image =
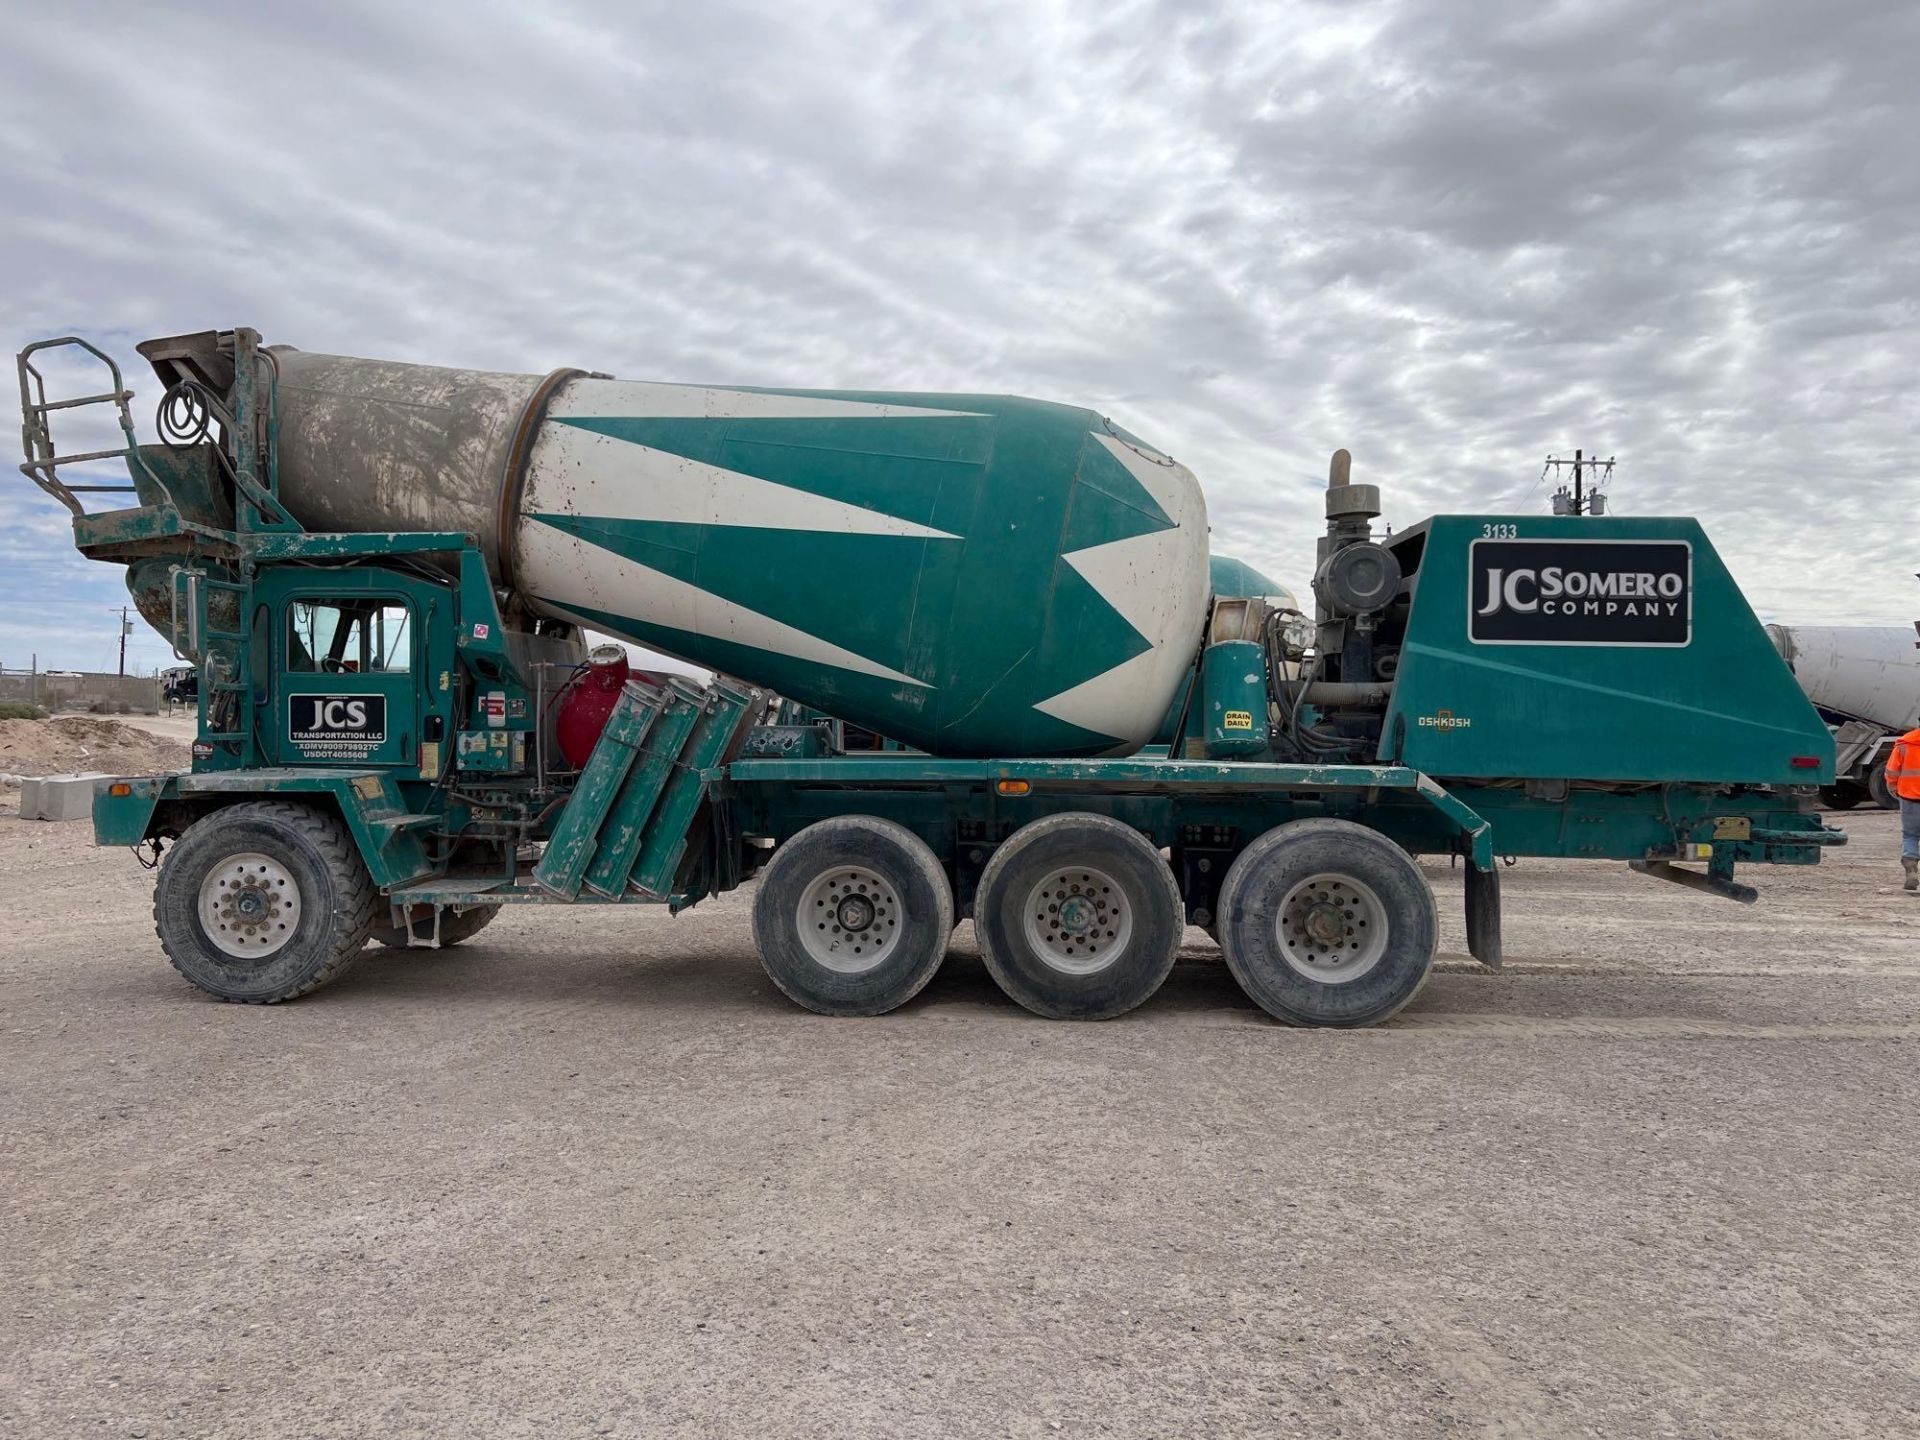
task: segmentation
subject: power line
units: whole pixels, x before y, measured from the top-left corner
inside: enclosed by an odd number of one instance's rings
[[[1616,460],[1611,456],[1603,461],[1596,457],[1588,458],[1582,449],[1576,449],[1571,460],[1548,455],[1540,478],[1544,480],[1548,472],[1569,466],[1573,469],[1571,493],[1564,485],[1554,496],[1554,514],[1600,515],[1605,513],[1606,499],[1598,487],[1602,481],[1610,479]],[[1584,482],[1587,476],[1595,476],[1592,494],[1587,493]]]
[[[117,609],[120,620],[118,651],[118,674],[124,678],[126,672],[126,657],[127,639],[133,628],[132,622],[129,616],[129,606],[123,605]]]

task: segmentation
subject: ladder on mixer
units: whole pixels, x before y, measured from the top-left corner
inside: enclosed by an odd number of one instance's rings
[[[59,477],[58,468],[117,459],[128,461],[129,469],[140,462],[128,402],[134,393],[125,386],[118,364],[98,347],[74,335],[35,342],[19,352],[16,362],[21,397],[23,450],[26,459],[19,469],[78,518],[88,514],[78,495],[93,493],[137,493],[134,484],[71,484]],[[113,404],[126,445],[116,449],[60,454],[52,437],[50,414],[99,404]],[[112,388],[100,393],[49,400],[44,376],[33,360],[37,354],[67,347],[81,349],[108,369]]]

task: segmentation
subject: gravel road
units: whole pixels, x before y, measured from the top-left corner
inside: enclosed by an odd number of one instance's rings
[[[1920,1433],[1920,1078],[1920,899],[1899,893],[1893,816],[1852,812],[1854,844],[1817,869],[1755,872],[1763,902],[1740,908],[1597,864],[1526,862],[1506,875],[1509,969],[1496,977],[1465,960],[1456,875],[1429,861],[1448,924],[1437,974],[1409,1011],[1376,1032],[1288,1031],[1249,1007],[1199,932],[1161,996],[1125,1020],[1081,1027],[1034,1020],[997,995],[963,926],[946,970],[914,1005],[877,1021],[826,1021],[785,1003],[754,963],[744,896],[675,919],[655,910],[512,911],[461,951],[370,954],[340,985],[277,1009],[220,1006],[175,977],[151,936],[147,877],[127,851],[93,851],[85,827],[0,819],[0,1062],[5,1203],[0,1275],[0,1434],[25,1437],[868,1436],[1880,1436]]]

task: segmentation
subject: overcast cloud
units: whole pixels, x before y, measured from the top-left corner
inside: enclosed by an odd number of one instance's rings
[[[1308,578],[1328,451],[1344,444],[1400,525],[1437,510],[1546,512],[1542,457],[1581,446],[1622,457],[1611,491],[1621,512],[1698,514],[1767,619],[1901,624],[1920,613],[1920,408],[1920,5],[1861,3],[1279,5],[1216,3],[803,4],[30,6],[14,1],[0,54],[0,340],[79,331],[122,354],[147,335],[243,324],[307,349],[522,371],[574,364],[636,378],[778,385],[1010,391],[1091,404],[1193,466],[1209,494],[1215,545],[1299,586]],[[95,666],[108,659],[119,572],[73,556],[63,512],[22,480],[0,488],[1,660]],[[155,384],[136,370],[137,419],[150,427]],[[165,658],[143,626],[138,658]]]

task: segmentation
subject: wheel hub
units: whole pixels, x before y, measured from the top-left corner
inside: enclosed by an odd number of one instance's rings
[[[1347,943],[1348,925],[1342,910],[1335,904],[1322,901],[1311,904],[1305,910],[1302,927],[1311,941],[1318,945],[1329,948]]]
[[[846,931],[856,933],[868,930],[874,923],[876,916],[876,902],[862,891],[842,897],[835,910],[837,923]]]
[[[1082,867],[1071,867],[1046,876],[1030,891],[1024,913],[1024,927],[1033,953],[1049,967],[1071,974],[1092,974],[1109,967],[1123,954],[1132,931],[1132,912],[1124,889],[1105,872]]]
[[[299,888],[291,874],[278,860],[264,854],[249,852],[230,856],[213,866],[202,881],[196,905],[201,926],[208,939],[226,955],[257,961],[274,955],[293,938],[302,909]]]
[[[1319,874],[1299,881],[1287,894],[1279,908],[1277,927],[1280,952],[1291,969],[1319,983],[1340,984],[1354,980],[1372,970],[1385,953],[1390,932],[1385,905],[1369,885],[1348,874]]]
[[[803,890],[797,910],[797,933],[809,957],[825,968],[846,975],[866,973],[884,963],[897,949],[903,908],[893,885],[877,872],[858,865],[834,867],[818,876]]]
[[[1100,909],[1090,899],[1076,892],[1058,906],[1058,924],[1066,935],[1091,938],[1088,934],[1099,922],[1102,917]]]

